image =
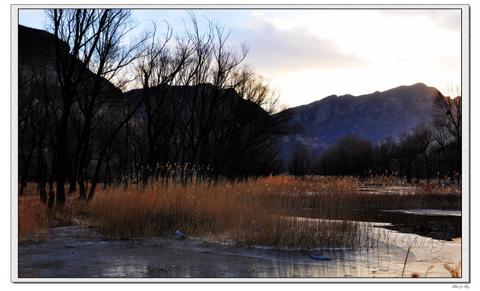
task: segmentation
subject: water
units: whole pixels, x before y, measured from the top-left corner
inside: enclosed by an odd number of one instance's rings
[[[315,209],[296,209],[289,212],[289,216],[294,216],[310,218],[329,219],[338,219],[369,222],[374,224],[391,230],[395,230],[404,233],[411,233],[435,239],[451,241],[451,240],[462,236],[462,219],[460,210],[415,209],[381,210],[368,210],[360,209],[347,212],[336,213],[331,213],[326,216],[322,213]]]
[[[399,209],[395,210],[382,210],[386,212],[401,213],[418,215],[427,216],[450,216],[461,217],[461,211],[459,210],[449,210],[429,209]]]
[[[269,248],[249,248],[216,244],[193,239],[177,240],[170,238],[158,238],[127,240],[109,240],[92,230],[75,227],[52,228],[50,238],[41,243],[24,243],[19,245],[19,278],[210,278],[293,278],[400,277],[407,249],[412,246],[404,275],[408,277],[415,272],[430,277],[451,277],[443,266],[444,263],[455,264],[460,260],[460,243],[443,241],[412,234],[405,234],[383,228],[376,228],[372,235],[382,238],[382,243],[375,249],[352,250],[342,249],[322,250],[322,254],[331,258],[330,262],[310,259],[312,252],[297,250],[281,250]]]

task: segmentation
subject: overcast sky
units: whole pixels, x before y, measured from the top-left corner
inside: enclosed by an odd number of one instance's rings
[[[436,87],[445,94],[449,95],[449,88],[460,86],[461,74],[461,16],[459,10],[193,10],[199,19],[202,27],[207,27],[206,18],[225,26],[231,33],[230,40],[231,45],[240,48],[241,43],[246,43],[250,49],[245,63],[250,65],[268,81],[271,86],[277,90],[283,103],[289,106],[293,106],[310,103],[332,94],[340,95],[347,94],[359,95],[384,90],[401,85],[409,85],[420,82]],[[165,20],[171,24],[177,34],[181,35],[185,30],[184,25],[190,20],[186,10],[133,10],[133,17],[138,25],[137,32],[153,21],[160,23]],[[18,23],[28,26],[44,29],[46,25],[45,16],[42,10],[21,10]]]

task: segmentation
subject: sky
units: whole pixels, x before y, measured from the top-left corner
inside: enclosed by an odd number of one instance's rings
[[[409,85],[421,82],[438,89],[448,96],[461,84],[461,10],[322,10],[252,10],[191,10],[198,18],[201,29],[206,28],[209,20],[224,26],[230,33],[230,45],[239,49],[244,42],[249,49],[245,63],[252,67],[278,92],[281,102],[288,106],[296,106],[310,103],[330,95],[341,95],[346,94],[359,95],[385,90],[402,85]],[[139,33],[153,22],[159,23],[169,22],[178,36],[182,35],[189,24],[189,15],[187,10],[133,10],[132,16],[137,28],[131,33]],[[45,30],[47,24],[45,14],[40,10],[20,10],[19,19],[20,24]]]

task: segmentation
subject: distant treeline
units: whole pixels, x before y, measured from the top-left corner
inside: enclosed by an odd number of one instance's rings
[[[375,144],[354,135],[345,136],[337,141],[336,144],[321,154],[316,156],[310,152],[308,148],[300,144],[296,146],[288,167],[290,173],[297,176],[308,175],[344,175],[364,177],[383,175],[390,176],[397,176],[405,178],[407,182],[419,182],[420,179],[447,178],[453,182],[460,183],[461,179],[462,135],[461,118],[462,120],[461,97],[451,98],[440,95],[435,99],[435,118],[431,125],[420,126],[406,133],[397,139],[389,138]]]

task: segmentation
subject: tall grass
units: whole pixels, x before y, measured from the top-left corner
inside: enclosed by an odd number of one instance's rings
[[[211,185],[204,183],[195,183],[185,187],[173,184],[168,186],[151,185],[142,190],[134,188],[101,190],[90,206],[89,213],[103,233],[119,238],[159,235],[179,229],[190,235],[218,241],[231,242],[244,245],[262,245],[278,247],[299,248],[336,247],[340,246],[354,248],[369,245],[368,236],[363,237],[356,223],[347,221],[303,220],[292,220],[280,215],[281,209],[277,208],[278,204],[269,203],[271,199],[266,195],[286,191],[298,191],[303,182],[297,182],[297,188],[289,183],[284,183],[287,179],[282,177],[276,181],[272,178],[234,184],[222,183]]]
[[[93,201],[88,205],[71,198],[64,209],[51,213],[33,197],[29,196],[20,198],[20,216],[19,225],[22,238],[30,238],[39,230],[45,229],[54,222],[58,225],[67,225],[79,219],[98,228],[102,233],[115,238],[126,238],[152,236],[170,234],[178,229],[190,236],[200,237],[204,239],[246,245],[261,245],[279,247],[298,248],[345,247],[352,248],[367,247],[373,245],[369,227],[364,224],[346,220],[308,219],[291,218],[304,209],[314,209],[318,217],[344,219],[352,219],[355,209],[430,208],[455,208],[460,206],[461,194],[425,193],[414,195],[373,194],[356,192],[357,187],[364,182],[352,177],[307,177],[299,179],[288,176],[275,176],[235,183],[225,181],[212,184],[201,182],[193,182],[185,186],[174,184],[165,185],[153,183],[144,187],[133,185],[126,187],[99,189]]]
[[[75,224],[85,223],[88,206],[85,202],[74,199],[73,195],[70,196],[70,200],[68,204],[62,208],[50,209],[45,205],[41,203],[39,197],[32,195],[32,192],[27,192],[27,195],[19,198],[18,211],[18,239],[20,242],[27,241],[36,241],[46,239],[49,234],[49,228],[53,226],[69,226]]]
[[[452,265],[446,263],[443,265],[446,270],[451,274],[452,278],[460,278],[461,276],[461,262],[456,263],[458,264],[452,266]]]
[[[39,199],[36,197],[31,196],[31,197],[19,199],[18,214],[18,237],[19,241],[38,240],[44,238],[49,225],[47,209],[41,204]]]

